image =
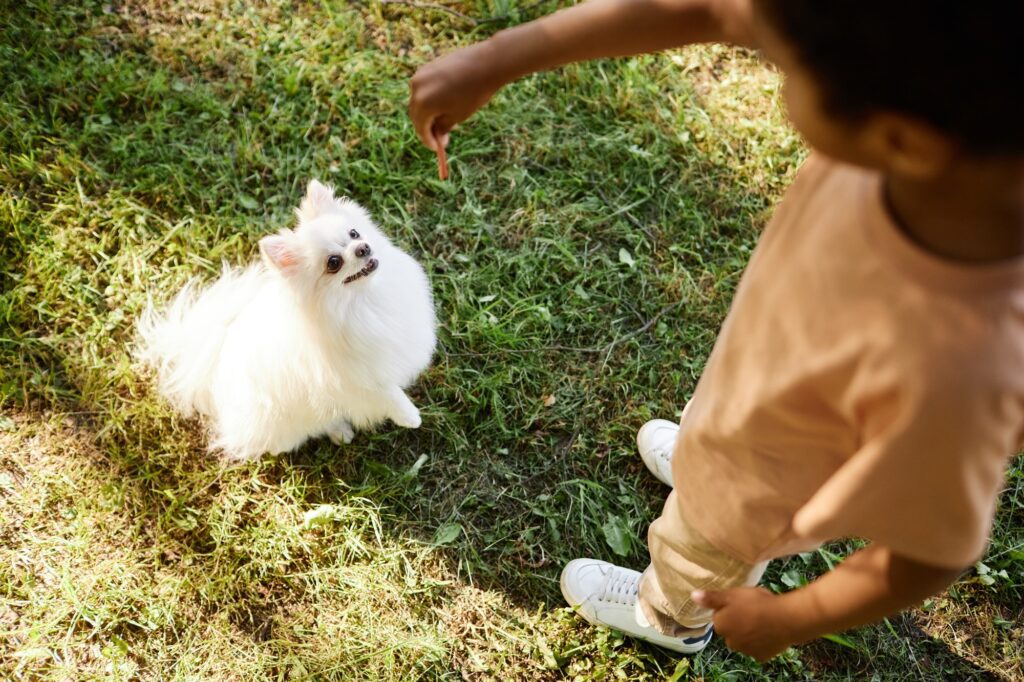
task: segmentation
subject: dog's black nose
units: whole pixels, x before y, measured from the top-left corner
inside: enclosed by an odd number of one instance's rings
[[[355,253],[356,257],[363,258],[369,256],[372,252],[372,251],[369,245],[365,243],[363,243],[356,248]]]

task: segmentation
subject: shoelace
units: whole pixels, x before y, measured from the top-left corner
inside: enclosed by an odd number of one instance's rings
[[[606,580],[602,600],[625,605],[632,605],[636,603],[640,574],[632,571],[626,571],[612,568]]]

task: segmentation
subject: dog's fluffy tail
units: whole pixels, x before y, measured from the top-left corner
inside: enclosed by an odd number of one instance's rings
[[[159,391],[182,415],[191,416],[197,412],[209,415],[212,408],[211,385],[227,330],[239,305],[252,291],[245,280],[253,276],[250,272],[233,270],[225,266],[221,279],[203,291],[196,280],[190,280],[164,311],[157,311],[151,300],[137,324],[139,338],[137,357],[156,371]]]

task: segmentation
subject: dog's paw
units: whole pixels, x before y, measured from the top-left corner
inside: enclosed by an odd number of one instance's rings
[[[392,421],[397,425],[401,427],[414,429],[420,427],[422,420],[418,409],[412,407],[412,410],[406,411],[392,417]]]
[[[332,443],[336,445],[349,444],[353,441],[355,434],[353,427],[348,421],[342,421],[335,425],[327,434]]]

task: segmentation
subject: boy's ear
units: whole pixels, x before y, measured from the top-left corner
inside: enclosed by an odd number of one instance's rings
[[[314,219],[325,213],[337,210],[336,201],[331,187],[323,184],[314,179],[309,182],[305,196],[296,210],[300,224]]]
[[[289,275],[297,271],[301,262],[301,256],[294,233],[289,230],[281,230],[278,234],[265,237],[260,240],[259,244],[261,255],[266,263],[283,274]]]
[[[904,176],[925,179],[933,176],[943,171],[957,154],[957,146],[954,140],[930,124],[915,118],[896,113],[883,113],[876,115],[873,122],[887,161],[887,168],[894,173]]]

